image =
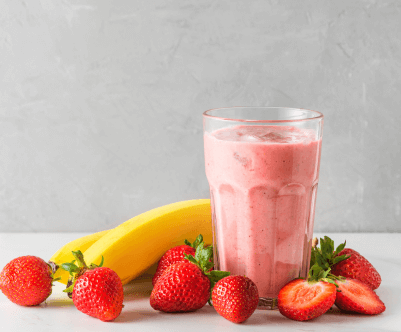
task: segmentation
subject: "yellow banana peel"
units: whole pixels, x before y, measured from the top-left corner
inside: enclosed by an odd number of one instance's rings
[[[118,274],[124,285],[141,274],[157,262],[167,250],[175,246],[184,244],[185,238],[192,242],[199,234],[203,235],[205,244],[212,244],[212,232],[210,199],[199,199],[174,203],[157,208],[139,215],[106,232],[83,252],[85,260],[88,264],[92,263],[99,264],[104,256],[104,266],[111,268]]]
[[[105,230],[82,237],[74,240],[66,244],[62,247],[48,260],[53,262],[60,266],[63,263],[71,262],[74,258],[71,251],[75,251],[79,250],[83,253],[92,245],[103,236],[109,232],[109,230]],[[59,277],[62,278],[58,281],[67,285],[69,273],[60,267],[57,270],[54,275],[54,279]]]

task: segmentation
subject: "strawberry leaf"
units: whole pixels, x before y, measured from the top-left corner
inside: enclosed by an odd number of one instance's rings
[[[63,263],[62,265],[61,263],[61,268],[70,273],[70,275],[74,275],[72,274],[77,273],[80,271],[80,268],[73,263]]]
[[[215,270],[211,270],[211,271],[205,273],[205,275],[209,278],[210,282],[210,297],[208,301],[209,305],[212,306],[213,306],[211,299],[212,295],[212,292],[215,285],[218,281],[230,275],[230,272],[224,271]]]
[[[211,293],[216,283],[220,280],[230,275],[230,272],[224,271],[213,270],[204,274],[209,278],[211,285],[210,287],[211,291]]]
[[[213,247],[211,246],[204,248],[203,243],[203,241],[197,248],[195,254],[195,259],[198,261],[201,268],[205,273],[207,271],[206,267],[211,260],[213,256]]]
[[[203,237],[200,233],[193,243],[189,242],[187,239],[185,240],[184,241],[185,244],[190,246],[196,250],[200,243],[203,243]]]
[[[101,261],[99,265],[95,265],[97,264],[92,263],[89,265],[89,269],[93,269],[95,268],[102,267],[104,262],[104,257],[102,254],[102,258]]]
[[[194,249],[198,249],[197,248],[201,243],[203,243],[203,237],[200,233],[193,243],[192,246]]]
[[[319,274],[322,269],[318,264],[314,264],[310,269],[308,273],[308,281],[317,281],[319,278]]]
[[[321,269],[325,269],[329,268],[329,264],[326,258],[325,258],[321,255],[316,255],[316,261],[315,265],[316,263]]]
[[[334,256],[338,255],[345,247],[346,243],[346,240],[345,242],[339,245],[336,249],[334,253]]]
[[[324,239],[320,239],[321,250],[322,256],[325,259],[329,259],[332,257],[334,250],[334,243],[329,237],[325,236]]]
[[[334,241],[325,235],[324,238],[320,238],[320,248],[317,247],[317,239],[311,249],[311,254],[310,269],[308,273],[308,281],[313,282],[321,280],[335,284],[338,288],[338,286],[335,281],[338,280],[342,280],[341,278],[334,275],[330,273],[332,265],[351,257],[347,255],[337,256],[345,247],[346,242],[339,245],[334,251]]]
[[[317,261],[317,257],[319,254],[318,248],[312,247],[311,254],[311,259],[310,266],[316,265],[315,264]]]
[[[75,251],[72,251],[72,253],[73,255],[76,260],[78,267],[83,267],[87,268],[87,266],[84,259],[82,252],[79,250]]]
[[[338,256],[334,257],[332,265],[333,265],[349,258],[351,256],[349,255],[340,255],[342,256]]]
[[[63,292],[70,293],[74,292],[73,291],[74,284],[71,285],[67,288],[63,290]]]
[[[210,271],[212,269],[214,265],[213,261],[209,261],[205,266],[205,271]]]
[[[189,255],[186,253],[184,253],[184,258],[190,261],[190,262],[195,264],[198,265],[198,263],[195,258],[191,255]]]

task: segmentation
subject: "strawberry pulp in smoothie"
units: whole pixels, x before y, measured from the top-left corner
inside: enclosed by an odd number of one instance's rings
[[[245,275],[254,281],[258,288],[260,299],[260,306],[274,306],[279,291],[286,283],[295,278],[307,276],[309,265],[315,201],[318,181],[321,141],[313,130],[286,126],[264,125],[241,125],[217,130],[204,135],[204,144],[206,173],[210,187],[213,223],[215,255],[215,268],[228,271],[236,275]]]

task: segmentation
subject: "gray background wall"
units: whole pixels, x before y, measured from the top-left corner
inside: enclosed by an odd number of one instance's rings
[[[382,232],[401,232],[401,157],[400,153],[401,93],[401,1],[304,1],[192,0],[178,1],[150,0],[136,1],[128,0],[106,1],[0,0],[0,231],[93,231],[107,229],[149,209],[181,200],[209,197],[204,168],[201,112],[211,108],[240,105],[301,107],[321,111],[326,115],[315,225],[315,231]]]

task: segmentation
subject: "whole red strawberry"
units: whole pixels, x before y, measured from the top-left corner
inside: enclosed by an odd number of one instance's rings
[[[337,276],[342,276],[348,278],[356,279],[368,285],[372,290],[376,289],[380,286],[381,282],[381,277],[377,270],[373,266],[369,261],[356,251],[350,248],[346,248],[339,252],[338,256],[345,255],[351,256],[347,259],[335,264],[331,268],[331,273]]]
[[[40,304],[48,298],[52,292],[53,272],[51,267],[42,259],[38,257],[29,255],[27,256],[22,256],[14,259],[7,264],[0,273],[0,288],[10,301],[22,306],[32,306]]]
[[[180,262],[189,263],[189,261],[185,258],[185,254],[191,255],[195,255],[195,249],[190,246],[185,244],[185,245],[176,246],[168,250],[162,257],[159,261],[156,271],[153,277],[152,281],[153,287],[159,278],[166,269],[166,268],[175,263]]]
[[[156,271],[153,277],[152,282],[153,286],[155,285],[158,279],[162,274],[167,267],[177,262],[183,262],[188,263],[189,261],[185,259],[185,255],[190,255],[194,256],[197,248],[200,243],[203,243],[203,237],[200,233],[193,243],[192,243],[185,239],[185,244],[174,247],[168,250],[161,258],[158,263]]]
[[[356,279],[347,278],[344,280],[338,280],[339,291],[337,293],[335,302],[336,306],[342,310],[350,312],[354,312],[371,315],[379,314],[383,312],[386,308],[384,304],[380,299],[376,293],[366,284]]]
[[[124,295],[122,282],[116,272],[109,268],[93,265],[87,266],[80,251],[72,252],[76,259],[78,266],[73,263],[64,263],[61,267],[69,272],[74,277],[70,279],[65,292],[72,293],[72,297],[74,304],[78,310],[88,315],[99,319],[103,321],[111,321],[118,317],[122,311]]]
[[[152,291],[150,298],[150,304],[153,309],[165,312],[184,312],[193,311],[201,308],[208,302],[210,295],[210,281],[208,278],[197,265],[190,263],[178,262],[168,267],[158,280]]]
[[[228,272],[211,270],[213,266],[212,260],[213,248],[209,246],[205,248],[202,241],[196,248],[195,256],[185,254],[185,258],[189,262],[178,262],[171,265],[165,269],[155,284],[150,297],[150,304],[153,309],[165,312],[184,312],[193,311],[201,308],[207,303],[210,298],[210,293],[215,282],[228,275]]]
[[[219,315],[234,323],[241,323],[250,317],[255,311],[259,301],[259,296],[257,287],[253,281],[245,276],[234,275],[232,276],[228,276],[218,281],[214,287],[212,293],[212,299],[213,305]]]

